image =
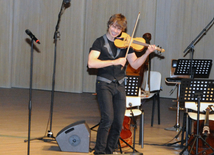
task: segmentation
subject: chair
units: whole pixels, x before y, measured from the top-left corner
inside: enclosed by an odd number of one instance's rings
[[[145,79],[142,85],[143,88],[145,88],[143,92],[142,90],[141,99],[142,103],[147,100],[153,98],[152,113],[151,122],[151,126],[153,126],[154,118],[155,104],[157,99],[158,116],[158,124],[160,124],[160,98],[159,94],[161,89],[161,73],[156,71],[150,71],[150,75],[148,70],[144,79]]]

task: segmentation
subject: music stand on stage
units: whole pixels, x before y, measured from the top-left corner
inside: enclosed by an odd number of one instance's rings
[[[187,75],[191,75],[192,79],[195,77],[196,78],[208,78],[209,76],[212,64],[212,60],[210,59],[178,59],[175,70],[174,75],[183,75],[181,76]],[[177,129],[180,128],[180,124],[179,107],[180,109],[179,101],[177,101],[176,121],[176,125],[173,127]],[[178,96],[180,95],[179,92],[180,94],[179,89],[178,91]],[[166,130],[171,130],[170,128],[166,128]],[[177,88],[180,89],[180,86]]]
[[[199,121],[201,102],[214,102],[214,80],[209,80],[197,79],[199,80],[191,79],[182,79],[181,82],[180,101],[185,102],[193,102],[197,103],[197,132],[194,136],[194,138],[190,141],[188,145],[185,146],[185,147],[180,154],[181,155],[182,155],[185,150],[190,146],[191,146],[190,153],[191,153],[193,148],[195,145],[196,143],[196,153],[194,154],[198,154],[198,145],[199,139],[201,139],[204,143],[204,144],[208,146],[208,148],[205,148],[203,151],[199,152],[200,153],[204,151],[205,150],[212,149],[213,153],[214,151],[214,149],[203,139],[199,133]]]
[[[125,84],[126,100],[126,107],[130,109],[127,109],[125,115],[125,116],[130,117],[132,118],[131,125],[133,126],[134,130],[133,148],[132,146],[131,146],[127,143],[120,137],[121,142],[122,141],[133,150],[133,154],[136,154],[134,153],[138,152],[135,148],[135,136],[137,125],[135,118],[135,116],[137,116],[141,115],[140,127],[139,142],[142,146],[143,144],[143,126],[142,128],[143,120],[143,112],[140,110],[138,108],[136,112],[136,109],[132,109],[132,107],[139,106],[141,105],[141,98],[140,96],[141,92],[139,92],[140,84],[140,76],[132,75],[127,75],[125,80]]]
[[[197,78],[208,78],[210,73],[210,71],[212,64],[212,60],[210,59],[182,59],[178,59],[177,68],[176,66],[175,73],[173,74],[178,75],[191,75],[192,79]]]
[[[125,88],[126,96],[138,96],[139,94],[140,76],[127,76],[125,80]]]

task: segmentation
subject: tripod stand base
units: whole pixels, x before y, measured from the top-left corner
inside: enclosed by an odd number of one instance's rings
[[[56,138],[52,135],[54,134],[50,131],[48,131],[47,137],[54,138]]]
[[[169,128],[165,128],[165,130],[172,131],[180,131],[181,129],[182,128],[178,125],[176,125],[174,126]]]
[[[30,141],[35,140],[41,140],[45,142],[47,142],[56,141],[54,136],[53,136],[52,132],[50,132],[46,135],[48,136],[46,136],[35,138],[30,139]],[[24,140],[24,142],[28,142],[28,140]]]
[[[200,135],[196,135],[198,134],[194,135],[194,136],[192,135],[190,136],[189,141],[190,141],[188,145],[183,149],[185,149],[191,154],[206,154],[213,155],[214,153],[214,149],[210,144],[210,143],[213,144],[209,139],[208,142]],[[198,148],[196,147],[197,141],[195,140],[198,140]]]
[[[124,143],[125,145],[126,143],[126,146],[131,148],[133,150],[133,154],[134,152],[138,153],[139,152],[135,149],[134,145],[133,147],[128,143],[120,137],[119,140],[123,141]],[[120,141],[119,143],[120,151],[122,154],[122,147],[120,145]]]
[[[180,146],[180,148],[184,147],[179,144],[180,143],[185,143],[185,140],[181,141],[183,140],[178,140],[180,141],[176,141],[171,143],[166,144],[166,146]]]

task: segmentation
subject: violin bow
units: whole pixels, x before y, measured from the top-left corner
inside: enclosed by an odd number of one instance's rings
[[[133,31],[130,39],[131,39],[129,43],[129,45],[126,52],[125,58],[127,58],[127,55],[130,48],[131,44],[133,40],[133,38],[136,28],[140,15],[140,12],[139,12],[136,20],[135,25],[133,29]]]

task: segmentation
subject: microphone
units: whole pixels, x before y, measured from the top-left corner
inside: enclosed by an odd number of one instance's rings
[[[70,3],[71,0],[63,0],[64,5],[65,4]]]
[[[132,103],[130,101],[129,105],[132,109]]]
[[[37,43],[40,44],[40,41],[34,36],[30,30],[26,29],[25,31],[31,38],[32,39]]]

